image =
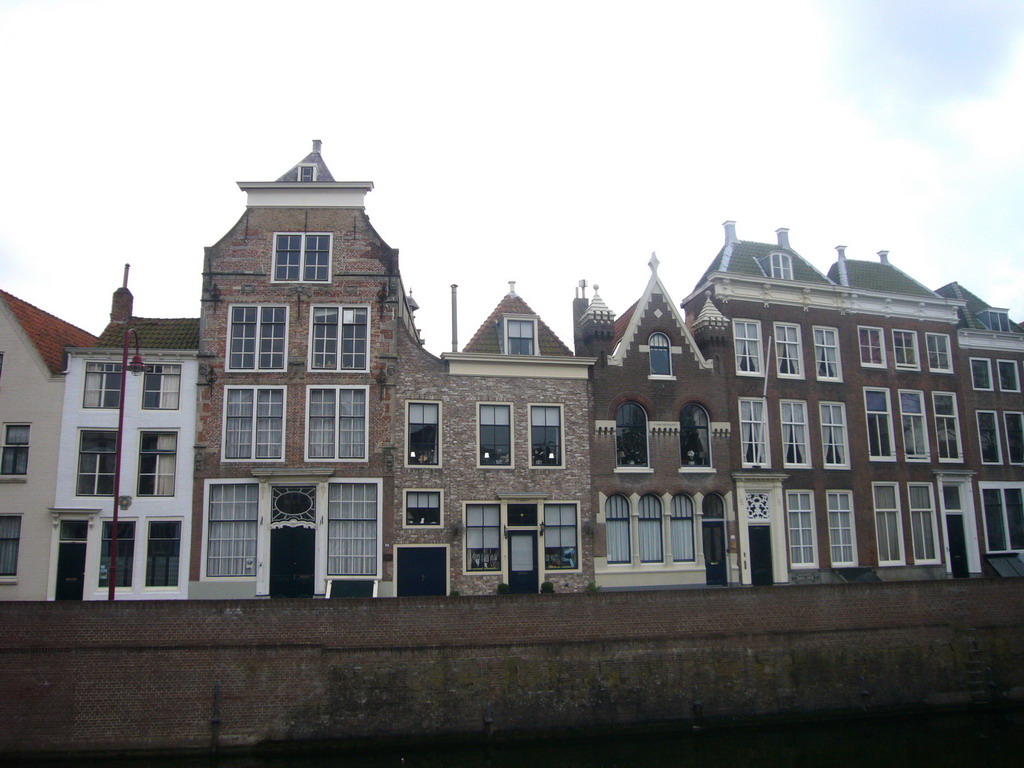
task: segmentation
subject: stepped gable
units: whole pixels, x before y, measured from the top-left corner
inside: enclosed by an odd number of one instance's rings
[[[510,292],[501,301],[461,351],[465,353],[501,354],[498,333],[498,324],[501,317],[506,314],[531,316],[537,320],[538,354],[549,356],[574,356],[572,352],[530,307],[520,296]]]
[[[0,295],[17,319],[51,373],[60,374],[64,369],[64,348],[69,347],[91,347],[96,345],[97,337],[26,302],[1,289]]]
[[[199,318],[145,318],[132,316],[127,322],[117,321],[109,323],[100,336],[96,346],[107,348],[121,348],[123,344],[123,335],[126,328],[134,328],[138,336],[140,349],[157,349],[194,350],[198,349],[199,335]]]

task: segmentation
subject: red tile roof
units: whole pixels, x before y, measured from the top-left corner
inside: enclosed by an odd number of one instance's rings
[[[64,368],[64,347],[90,347],[96,344],[97,338],[91,334],[36,307],[0,289],[0,297],[4,300],[35,347],[52,374],[60,374]]]

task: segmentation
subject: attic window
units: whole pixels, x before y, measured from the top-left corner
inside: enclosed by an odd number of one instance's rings
[[[300,165],[297,170],[298,175],[297,180],[301,182],[312,182],[316,180],[316,166],[310,165]]]
[[[770,256],[770,276],[776,279],[793,280],[793,270],[791,257],[787,254],[781,253],[772,253]]]
[[[536,354],[537,345],[536,340],[536,324],[533,319],[506,317],[499,329],[503,350],[506,354],[515,355],[532,355]]]
[[[993,331],[1008,332],[1010,331],[1008,312],[996,310],[987,310],[977,314],[977,316],[980,322],[988,329]]]

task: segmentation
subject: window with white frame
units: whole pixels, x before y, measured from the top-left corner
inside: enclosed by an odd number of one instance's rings
[[[975,390],[993,390],[993,384],[991,370],[991,361],[986,358],[971,358],[970,362],[972,378],[972,385]]]
[[[776,322],[774,326],[777,376],[784,378],[803,378],[803,372],[800,325]]]
[[[240,483],[236,484],[210,484],[209,495],[206,574],[210,577],[251,577],[256,575],[256,557],[259,485],[255,483]]]
[[[841,369],[838,339],[838,331],[834,328],[817,327],[813,328],[816,370],[816,375],[819,380],[827,380],[836,381],[841,380]]]
[[[915,563],[938,563],[938,557],[937,532],[932,488],[930,484],[912,484],[908,484],[908,492],[914,556]]]
[[[648,341],[649,364],[650,376],[672,376],[670,340],[665,334],[659,332],[651,335]]]
[[[138,488],[137,492],[139,496],[173,496],[175,489],[176,454],[177,434],[173,432],[142,432],[140,435]]]
[[[331,244],[331,235],[324,233],[317,234],[299,233],[279,233],[275,236],[274,259],[274,280],[278,282],[327,282],[330,278]]]
[[[630,504],[627,498],[619,493],[608,498],[605,503],[605,511],[607,546],[607,563],[612,564],[627,564],[631,562],[630,521]]]
[[[962,455],[958,414],[955,393],[949,393],[933,392],[932,396],[937,439],[938,457],[940,461],[962,461]]]
[[[644,467],[648,466],[647,421],[646,411],[636,403],[628,402],[619,406],[616,415],[616,462],[618,467],[625,467],[629,466]]]
[[[1017,412],[1004,412],[1004,428],[1007,446],[1007,461],[1011,464],[1024,464],[1024,414]]]
[[[710,439],[709,430],[709,418],[705,409],[699,405],[692,403],[683,406],[680,415],[680,444],[682,465],[687,466],[706,467],[711,466]]]
[[[507,404],[480,404],[478,412],[479,430],[479,462],[481,466],[512,466],[511,416],[511,406]]]
[[[736,371],[738,375],[763,375],[761,356],[760,325],[759,321],[739,320],[734,320],[733,324]]]
[[[819,406],[821,425],[821,436],[823,452],[823,463],[826,468],[847,468],[849,464],[845,405],[841,403],[831,403],[821,402]]]
[[[116,545],[117,559],[117,570],[114,587],[131,587],[133,582],[135,539],[135,521],[120,521],[117,525],[117,541]],[[108,587],[110,582],[110,576],[111,546],[113,542],[113,521],[105,521],[102,526],[101,543],[101,551],[99,573],[99,587]]]
[[[563,503],[544,504],[544,566],[546,570],[563,570],[579,568],[578,534],[576,529],[577,509],[575,504]]]
[[[286,361],[287,308],[282,306],[233,305],[230,309],[227,370],[284,370]]]
[[[997,360],[996,363],[1000,391],[1011,392],[1020,392],[1020,385],[1017,362],[1014,360]]]
[[[831,567],[856,566],[856,554],[854,534],[854,524],[852,500],[852,494],[847,491],[826,491],[827,512],[829,523],[830,549]]]
[[[950,337],[945,334],[925,333],[929,369],[931,372],[952,373],[952,358],[950,350]]]
[[[142,409],[161,409],[172,410],[179,409],[181,369],[181,364],[146,364],[143,382],[143,392]]]
[[[902,564],[904,561],[902,543],[902,529],[897,485],[888,483],[873,483],[872,487],[879,561],[879,565],[887,565]]]
[[[363,371],[367,369],[368,325],[368,308],[356,306],[313,306],[312,312],[310,355],[310,368],[314,370],[344,371]]]
[[[918,347],[917,332],[905,330],[892,330],[893,340],[894,364],[897,369],[920,370],[920,364],[918,353]]]
[[[499,504],[467,504],[466,509],[466,571],[496,571],[501,569],[501,533],[500,522],[501,512]]]
[[[997,413],[993,411],[977,411],[977,423],[982,464],[1001,464],[1002,462]]]
[[[0,576],[7,577],[12,577],[17,575],[20,540],[21,517],[17,515],[0,515]]]
[[[905,456],[907,460],[915,460],[924,461],[930,458],[928,439],[925,417],[924,396],[920,391],[899,390],[899,395]]]
[[[441,491],[431,491],[405,491],[406,526],[431,526],[435,527],[441,525]]]
[[[120,401],[121,377],[121,363],[109,362],[86,362],[84,386],[84,396],[83,407],[88,408],[100,408],[115,409],[119,407]]]
[[[536,323],[533,319],[513,318],[504,318],[504,330],[503,339],[505,352],[510,355],[536,355]]]
[[[1024,484],[1017,483],[1012,485],[983,487],[981,491],[986,533],[987,552],[1024,551]]]
[[[874,460],[895,460],[894,451],[890,402],[890,392],[885,389],[873,389],[865,388],[864,393],[868,439],[869,459]]]
[[[764,399],[739,399],[741,450],[743,466],[769,466],[765,403]]]
[[[660,498],[653,494],[647,494],[640,498],[638,509],[638,538],[640,563],[655,562],[662,562],[664,558],[663,552],[662,521],[662,503]]]
[[[814,526],[813,493],[809,491],[788,491],[786,495],[787,501],[787,519],[788,525],[790,562],[793,567],[812,567],[816,565]]]
[[[810,462],[808,446],[808,424],[806,403],[802,401],[794,401],[784,400],[780,402],[784,466],[808,466]]]
[[[327,388],[315,387],[309,389],[308,395],[307,444],[307,454],[310,459],[345,460],[362,461],[367,459],[366,399],[367,391],[365,387],[335,387]]]
[[[76,489],[76,496],[109,496],[113,495],[117,433],[113,431],[85,430],[80,433],[80,442]]]
[[[30,425],[22,424],[8,424],[3,427],[2,461],[0,459],[0,474],[7,475],[26,475],[29,453]]]
[[[865,367],[885,367],[886,363],[885,356],[885,349],[882,328],[858,326],[858,332],[860,359],[861,365]]]
[[[407,406],[408,429],[407,433],[408,451],[408,465],[413,466],[437,466],[440,460],[439,441],[440,404],[427,402],[423,403],[409,402]]]
[[[694,533],[694,501],[688,494],[677,494],[671,499],[670,514],[670,533],[672,553],[673,562],[695,562]]]
[[[563,465],[562,432],[562,407],[557,405],[532,405],[530,409],[531,449],[531,466],[559,467]]]
[[[224,458],[228,460],[238,459],[277,460],[283,458],[283,443],[285,390],[281,388],[259,388],[225,387]]]
[[[300,182],[312,182],[316,180],[317,176],[317,167],[313,165],[301,165],[297,167],[297,176],[296,180]]]
[[[179,579],[181,521],[162,521],[150,520],[147,544],[145,587],[177,587]]]
[[[379,575],[378,551],[379,496],[377,483],[343,482],[331,482],[328,486],[327,572],[329,576],[375,576]]]
[[[776,279],[793,280],[793,269],[791,256],[787,254],[775,252],[770,255],[770,265],[771,277]]]
[[[995,310],[990,309],[977,313],[978,320],[988,329],[993,331],[1006,332],[1010,332],[1010,323],[1007,311]]]

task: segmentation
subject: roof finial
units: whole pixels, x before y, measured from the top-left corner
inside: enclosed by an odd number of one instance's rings
[[[508,295],[514,297],[516,296],[515,289],[515,282],[517,281],[509,281],[509,291]]]
[[[655,252],[652,252],[651,258],[649,262],[649,266],[653,273],[657,274],[657,269],[660,263],[657,257]]]

